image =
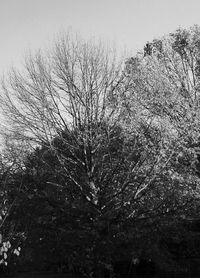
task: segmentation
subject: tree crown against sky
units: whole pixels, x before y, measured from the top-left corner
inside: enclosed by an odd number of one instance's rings
[[[11,71],[9,77],[3,82],[4,92],[1,99],[4,112],[18,131],[24,133],[25,137],[32,139],[39,137],[45,140],[50,138],[50,141],[59,130],[68,129],[74,126],[89,124],[90,121],[98,122],[102,119],[112,117],[116,117],[116,111],[109,106],[108,99],[110,93],[114,90],[121,89],[121,63],[118,62],[113,49],[107,49],[103,45],[84,42],[80,39],[74,39],[68,34],[59,39],[50,55],[43,55],[39,52],[26,58],[24,71],[20,72],[16,70]]]
[[[2,82],[1,106],[9,128],[8,135],[16,140],[45,144],[54,148],[52,141],[56,136],[60,136],[65,143],[70,144],[62,133],[76,131],[77,136],[74,140],[85,148],[86,160],[89,176],[94,169],[87,157],[87,150],[91,155],[90,161],[101,144],[102,125],[106,125],[107,135],[111,134],[113,128],[118,124],[129,139],[134,135],[144,142],[148,133],[152,136],[147,143],[160,145],[157,154],[164,163],[168,156],[181,155],[184,146],[189,155],[195,159],[195,155],[187,144],[190,139],[193,145],[196,139],[197,125],[190,132],[193,109],[196,105],[196,86],[198,79],[196,72],[198,64],[198,26],[188,31],[180,30],[161,40],[156,40],[146,45],[144,56],[140,55],[127,60],[125,67],[117,58],[112,49],[107,49],[101,44],[94,44],[82,41],[68,34],[57,41],[52,51],[47,55],[43,55],[39,52],[26,58],[24,72],[15,70],[11,71],[9,76]],[[191,40],[183,45],[183,40]],[[71,143],[71,151],[74,152],[74,147]],[[156,136],[160,138],[160,142],[156,141]],[[174,145],[175,140],[179,143]]]
[[[171,87],[174,93],[176,88],[168,79],[168,73],[165,69],[166,55],[172,55],[181,71],[178,53],[174,52],[172,41],[165,40],[166,50],[162,51],[164,41],[154,41],[155,53],[145,53],[145,57],[136,57],[127,62],[125,68],[118,61],[114,52],[100,44],[96,45],[75,39],[68,34],[57,41],[52,52],[47,55],[43,55],[39,52],[27,58],[24,71],[20,73],[14,69],[7,79],[3,81],[2,86],[1,103],[4,114],[10,125],[8,134],[17,140],[46,145],[55,152],[61,165],[65,170],[65,174],[80,191],[82,195],[94,204],[98,202],[98,196],[100,188],[99,176],[106,171],[113,173],[112,182],[117,194],[130,194],[130,199],[142,196],[155,184],[164,180],[170,172],[172,184],[179,179],[180,186],[186,181],[182,176],[184,167],[177,172],[177,166],[173,163],[176,156],[186,155],[194,160],[196,155],[186,146],[189,136],[176,144],[178,133],[183,132],[184,128],[176,119],[174,115],[177,111],[165,105],[164,110],[162,105],[167,99],[163,93],[169,89],[173,99]],[[102,148],[104,144],[110,146],[109,141],[113,140],[112,135],[118,125],[126,139],[122,142],[122,160],[115,160],[109,148],[107,151],[110,158],[106,159]],[[78,164],[84,168],[87,187],[91,190],[87,196],[81,181],[72,170]],[[64,156],[60,150],[52,143],[56,137],[60,137],[63,144],[69,147],[68,157]],[[192,170],[187,173],[189,188],[197,183],[192,177]],[[135,162],[134,157],[139,148],[140,152],[139,161]],[[120,177],[114,175],[115,168],[121,171]],[[71,162],[72,164],[68,170],[65,164]],[[127,162],[133,157],[133,161],[128,166]],[[83,153],[80,158],[76,151]],[[170,111],[170,114],[166,116],[165,111]],[[178,98],[178,105],[183,103]],[[130,202],[126,197],[124,203]],[[105,169],[104,160],[108,164]],[[174,132],[168,132],[173,127]],[[100,158],[102,164],[97,163]],[[169,59],[167,66],[171,64]],[[116,135],[120,139],[122,135]],[[129,156],[126,149],[129,148]],[[146,144],[146,148],[142,147]]]
[[[115,238],[128,239],[133,249],[136,243],[135,233],[139,236],[138,229],[142,230],[141,222],[147,226],[158,232],[157,222],[180,219],[184,215],[191,215],[196,208],[193,203],[199,196],[199,179],[195,172],[197,135],[199,131],[198,122],[192,125],[193,113],[198,110],[198,71],[194,69],[198,66],[198,44],[192,41],[198,42],[198,28],[187,31],[181,29],[166,38],[154,41],[145,46],[145,52],[127,60],[124,64],[117,59],[114,52],[100,44],[94,44],[75,39],[68,34],[57,41],[52,51],[45,54],[39,52],[26,58],[24,71],[12,70],[2,83],[0,102],[7,124],[6,138],[23,146],[24,142],[38,148],[24,159],[20,170],[25,178],[24,187],[27,191],[27,196],[41,196],[50,202],[55,186],[60,199],[60,191],[65,195],[62,205],[83,212],[83,218],[75,218],[88,230],[84,230],[85,240],[92,232],[95,240],[89,243],[90,259],[95,255],[97,260],[110,264],[116,244]],[[113,249],[104,249],[104,241],[113,243]],[[138,248],[134,255],[140,255],[142,251]],[[69,226],[73,230],[76,226],[74,222]],[[126,233],[127,226],[133,233]]]

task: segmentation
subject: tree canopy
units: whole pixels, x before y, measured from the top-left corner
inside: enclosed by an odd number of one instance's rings
[[[2,188],[12,210],[6,215],[15,228],[15,233],[26,239],[27,244],[37,258],[37,250],[43,256],[44,249],[51,263],[57,258],[65,269],[80,271],[100,277],[103,269],[111,273],[115,262],[130,259],[136,262],[138,258],[152,259],[159,264],[169,265],[161,246],[166,230],[173,235],[174,230],[178,231],[183,219],[198,216],[199,183],[199,98],[200,29],[197,25],[188,30],[180,29],[166,37],[148,42],[143,51],[125,61],[120,61],[113,49],[107,48],[100,43],[88,42],[75,38],[70,34],[60,38],[48,54],[40,51],[27,57],[22,71],[12,69],[2,82],[0,97],[2,116],[7,126],[4,135],[7,147],[3,159],[2,167],[6,165],[9,173],[6,183],[2,178]],[[22,256],[27,257],[26,251]]]

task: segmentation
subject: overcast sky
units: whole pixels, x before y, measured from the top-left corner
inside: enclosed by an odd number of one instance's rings
[[[152,39],[174,31],[179,27],[189,27],[195,24],[200,24],[200,0],[0,0],[0,31],[1,35],[0,54],[0,74],[8,69],[11,64],[18,66],[22,63],[24,52],[29,48],[33,50],[40,47],[45,49],[58,33],[71,28],[75,32],[80,33],[83,37],[87,38],[91,37],[102,38],[111,42],[115,41],[117,46],[122,49],[126,48],[133,52],[143,47],[145,42]]]

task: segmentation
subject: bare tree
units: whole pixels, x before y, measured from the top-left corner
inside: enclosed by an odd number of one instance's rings
[[[99,122],[106,119],[116,119],[117,113],[116,109],[112,109],[108,101],[110,92],[122,89],[121,63],[117,61],[115,54],[112,50],[107,49],[101,44],[97,45],[90,43],[86,43],[80,40],[73,40],[69,34],[59,40],[56,44],[52,52],[48,55],[42,55],[40,51],[34,56],[30,54],[25,61],[25,67],[23,73],[13,69],[6,80],[3,81],[3,92],[1,96],[2,107],[7,120],[11,122],[10,129],[15,129],[15,133],[27,139],[38,141],[43,140],[50,140],[62,130],[69,129],[83,125],[91,126],[92,122]]]

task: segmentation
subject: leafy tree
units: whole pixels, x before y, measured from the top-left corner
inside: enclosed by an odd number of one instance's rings
[[[192,212],[191,200],[198,197],[198,178],[195,174],[194,164],[196,156],[193,146],[197,141],[198,121],[192,124],[193,112],[197,113],[197,93],[195,85],[198,80],[195,69],[198,63],[191,64],[198,52],[191,51],[188,43],[183,43],[176,34],[164,40],[154,40],[144,55],[131,58],[124,67],[118,61],[113,52],[101,45],[75,40],[68,35],[57,42],[50,54],[44,55],[40,52],[27,58],[23,72],[13,70],[2,84],[1,107],[9,127],[6,133],[18,143],[22,141],[36,149],[23,160],[23,169],[16,174],[16,183],[20,189],[19,176],[23,180],[18,209],[18,216],[25,218],[33,240],[38,232],[37,246],[41,251],[50,239],[49,252],[58,253],[62,243],[65,262],[71,267],[78,266],[90,273],[93,269],[101,276],[102,267],[112,272],[112,262],[127,256],[137,258],[144,253],[142,242],[152,246],[153,241],[160,242],[150,237],[149,232],[159,235],[161,225],[177,219],[180,215]],[[154,256],[154,249],[150,248],[146,253],[147,258]],[[57,241],[51,240],[56,235]]]
[[[130,89],[128,94],[122,94],[121,99],[123,100],[124,118],[133,118],[133,122],[136,114],[139,108],[143,117],[144,122],[151,122],[158,130],[162,131],[162,135],[163,141],[167,144],[167,148],[162,149],[163,156],[168,157],[168,165],[163,170],[161,176],[165,175],[165,189],[169,189],[168,192],[172,193],[170,200],[174,200],[176,204],[175,207],[181,205],[173,215],[175,221],[173,225],[169,225],[171,217],[167,222],[168,227],[173,227],[172,230],[182,222],[182,218],[198,217],[199,211],[199,178],[198,173],[199,161],[199,107],[199,72],[198,72],[200,52],[199,53],[200,29],[197,25],[187,30],[180,29],[164,37],[147,44],[144,49],[144,53],[139,53],[134,57],[127,60],[124,73],[127,79],[126,81]],[[162,189],[159,193],[161,199],[162,193],[166,196],[166,191]],[[178,201],[175,197],[177,193],[180,196]],[[166,237],[165,231],[161,234]],[[171,208],[173,207],[171,202]]]

